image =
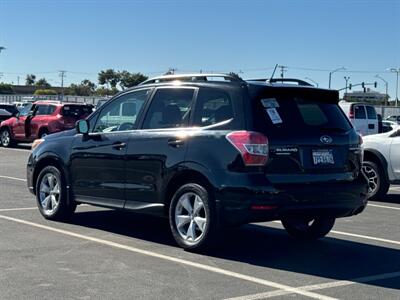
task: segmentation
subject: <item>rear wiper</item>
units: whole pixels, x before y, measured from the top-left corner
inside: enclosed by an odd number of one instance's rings
[[[347,132],[347,130],[343,128],[337,127],[321,127],[321,130],[333,132]]]

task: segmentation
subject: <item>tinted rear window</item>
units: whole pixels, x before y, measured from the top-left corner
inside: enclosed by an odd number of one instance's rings
[[[337,103],[332,95],[325,95],[320,92],[313,93],[309,91],[305,92],[299,91],[284,91],[280,92],[272,92],[259,95],[255,102],[255,112],[256,116],[255,121],[257,130],[268,132],[269,135],[280,135],[297,134],[301,132],[319,132],[325,129],[331,129],[343,131],[347,131],[351,129],[351,125]]]
[[[365,108],[363,105],[355,105],[354,107],[354,111],[355,119],[366,119],[366,115]]]
[[[63,116],[72,117],[80,117],[91,114],[93,110],[92,106],[76,105],[65,105],[63,108],[62,112]]]

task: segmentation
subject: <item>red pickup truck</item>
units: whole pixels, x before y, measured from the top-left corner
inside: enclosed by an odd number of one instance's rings
[[[31,105],[27,106],[18,114],[14,117],[0,123],[0,144],[4,147],[9,147],[19,143],[28,143],[32,142],[36,139],[52,133],[74,128],[76,121],[86,118],[93,110],[93,106],[87,104],[69,103],[65,103],[45,101],[37,101]]]

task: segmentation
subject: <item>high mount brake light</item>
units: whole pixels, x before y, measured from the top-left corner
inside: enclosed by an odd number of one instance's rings
[[[269,148],[268,143],[268,138],[262,134],[257,132],[247,131],[236,131],[229,133],[226,137],[227,139],[240,153],[246,166],[263,166],[267,163],[268,159]]]

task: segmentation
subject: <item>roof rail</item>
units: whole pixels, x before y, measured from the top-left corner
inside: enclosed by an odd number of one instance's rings
[[[196,73],[192,74],[181,74],[165,75],[152,78],[149,79],[139,84],[142,85],[156,83],[166,82],[178,80],[176,81],[213,81],[208,79],[211,78],[222,78],[226,81],[235,82],[242,82],[244,81],[240,78],[227,74],[204,73]]]
[[[311,86],[313,85],[303,80],[291,78],[272,78],[270,79],[255,79],[245,80],[248,81],[255,81],[273,83],[285,83],[289,82],[296,83],[299,85],[306,86]]]

